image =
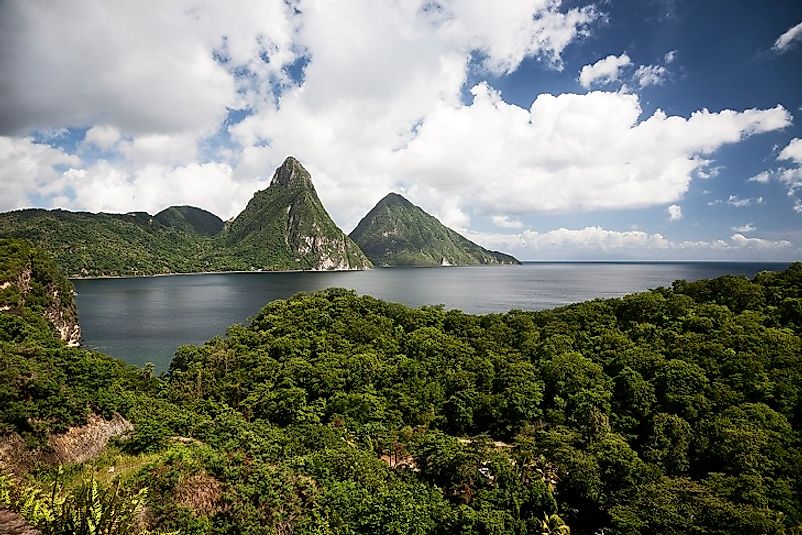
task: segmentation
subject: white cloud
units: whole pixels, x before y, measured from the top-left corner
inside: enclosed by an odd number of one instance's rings
[[[762,238],[748,238],[739,233],[734,234],[727,240],[721,239],[690,241],[678,241],[669,239],[658,233],[649,233],[637,230],[619,231],[606,229],[596,225],[577,229],[561,228],[544,232],[528,229],[516,234],[469,233],[469,237],[474,241],[488,248],[505,250],[523,259],[557,259],[603,257],[610,258],[664,259],[671,258],[766,259],[767,253],[781,259],[794,255],[794,245],[786,240],[773,240]]]
[[[594,7],[573,8],[564,12],[559,11],[561,2],[552,0],[528,0],[517,2],[500,2],[490,3],[480,0],[443,0],[433,3],[439,7],[433,20],[438,23],[438,32],[444,39],[462,50],[480,50],[486,54],[484,66],[496,73],[508,73],[514,71],[524,58],[534,56],[542,57],[555,67],[560,68],[562,51],[573,41],[588,34],[590,24],[600,16]],[[414,9],[419,7],[412,2]]]
[[[745,233],[752,232],[756,230],[756,227],[751,223],[747,223],[747,224],[739,226],[735,226],[731,227],[732,230],[739,233]]]
[[[772,174],[768,171],[763,171],[751,177],[746,181],[751,182],[755,182],[763,184],[768,183]]]
[[[116,127],[108,125],[95,125],[86,132],[83,142],[86,145],[94,146],[103,151],[109,151],[122,138],[122,134]]]
[[[213,1],[177,0],[166,3],[153,0],[132,3],[83,0],[61,3],[10,0],[0,3],[0,60],[5,74],[0,82],[0,123],[5,133],[25,133],[35,128],[105,124],[130,134],[172,133],[178,131],[208,131],[215,128],[226,115],[226,108],[244,104],[231,71],[238,69],[249,72],[260,86],[266,86],[270,76],[280,76],[282,67],[296,58],[292,45],[294,26],[291,8],[280,0],[246,0],[235,7]],[[228,62],[214,61],[214,50]],[[260,60],[260,53],[270,61]]]
[[[773,46],[773,48],[776,52],[781,53],[789,49],[792,44],[802,38],[802,21],[789,29],[778,37]]]
[[[791,248],[793,245],[789,240],[770,240],[759,238],[748,238],[739,233],[737,233],[730,238],[733,246],[740,249],[774,250]]]
[[[156,134],[142,135],[132,139],[123,141],[119,144],[118,149],[128,163],[134,166],[144,166],[149,164],[178,165],[195,161],[197,156],[197,147],[198,141],[195,135],[191,133],[179,133],[175,134]]]
[[[788,145],[782,149],[778,157],[781,160],[789,160],[794,162],[797,164],[802,165],[802,139],[798,138],[795,138],[790,141]]]
[[[585,89],[589,88],[594,84],[608,84],[622,80],[634,83],[641,89],[651,85],[661,85],[669,75],[667,65],[673,62],[676,56],[676,51],[670,51],[664,55],[664,65],[638,65],[631,75],[624,77],[624,71],[633,64],[629,55],[623,52],[620,56],[610,55],[590,65],[583,66],[579,75],[579,82]],[[629,88],[625,83],[620,91],[627,92]]]
[[[802,139],[798,138],[794,138],[782,150],[778,156],[778,160],[783,160],[793,162],[798,167],[786,169],[780,169],[778,172],[778,177],[780,181],[788,186],[787,194],[793,201],[793,210],[798,213],[802,213],[802,199],[799,195],[799,190],[802,189]]]
[[[72,169],[64,173],[61,179],[63,187],[74,193],[74,199],[68,202],[69,208],[96,212],[100,211],[113,212],[146,211],[153,214],[171,205],[187,204],[201,206],[226,219],[240,212],[252,195],[261,185],[256,181],[239,181],[234,178],[232,168],[226,164],[214,163],[196,163],[175,167],[170,167],[152,164],[139,167],[134,172],[127,172],[119,167],[102,160],[85,169]]]
[[[510,228],[514,229],[523,228],[523,224],[521,221],[509,217],[504,215],[496,215],[491,218],[494,225],[501,228]]]
[[[737,207],[744,207],[753,205],[758,204],[763,204],[764,200],[762,196],[753,198],[753,197],[744,198],[740,198],[739,196],[733,194],[728,197],[727,204]]]
[[[485,83],[473,88],[473,104],[456,107],[444,106],[430,114],[404,149],[393,153],[394,168],[412,185],[409,193],[426,208],[436,212],[438,207],[430,199],[432,190],[461,195],[465,204],[480,212],[498,213],[563,212],[567,211],[642,207],[676,202],[686,192],[695,169],[708,163],[704,157],[723,145],[753,134],[786,126],[791,118],[785,109],[709,112],[705,110],[694,113],[688,118],[670,117],[659,111],[642,121],[638,120],[641,110],[637,95],[597,92],[585,94],[539,95],[529,111],[507,103]]]
[[[640,88],[652,85],[659,85],[663,83],[668,73],[668,71],[666,67],[659,65],[641,65],[636,70],[634,76]]]
[[[567,46],[586,35],[599,14],[594,8],[564,9],[558,0],[532,0],[492,4],[478,0],[428,2],[365,0],[289,3],[278,0],[246,3],[236,9],[213,2],[183,0],[171,4],[109,4],[94,0],[52,5],[14,0],[0,4],[0,60],[11,76],[0,78],[0,124],[17,132],[68,125],[91,126],[85,144],[114,150],[114,157],[96,162],[38,146],[20,137],[9,141],[25,153],[3,161],[33,161],[12,188],[5,183],[13,164],[2,169],[9,207],[30,203],[96,210],[158,210],[171,203],[195,204],[227,218],[241,208],[255,189],[266,186],[273,169],[290,153],[300,158],[313,174],[316,187],[335,220],[347,230],[387,191],[400,191],[454,228],[469,228],[472,217],[504,216],[503,223],[514,224],[521,213],[667,206],[685,195],[693,177],[709,171],[716,149],[749,136],[788,126],[791,117],[784,108],[693,112],[690,116],[669,116],[660,110],[644,118],[638,95],[597,91],[586,94],[536,95],[529,109],[510,103],[486,83],[475,84],[469,104],[461,100],[468,75],[513,72],[525,58],[537,58],[556,69]],[[207,161],[198,141],[218,131],[229,107],[251,106],[253,113],[230,130],[237,145],[221,161]],[[301,82],[290,78],[286,67],[300,58],[306,61]],[[482,69],[469,62],[481,56]]]
[[[668,216],[670,221],[676,221],[682,219],[683,215],[682,210],[680,206],[676,204],[671,204],[673,205],[668,206],[667,211]]]
[[[590,65],[583,66],[580,72],[579,81],[583,87],[588,88],[595,83],[609,83],[617,81],[623,68],[631,64],[630,58],[625,52],[619,56],[610,55]]]
[[[701,179],[706,180],[718,176],[725,166],[714,166],[712,167],[706,167],[708,168],[701,167],[696,171],[696,175]]]
[[[37,204],[32,195],[46,195],[58,193],[60,174],[55,168],[59,166],[76,166],[80,164],[79,158],[65,153],[48,145],[34,143],[30,138],[15,138],[0,136],[0,210],[5,211],[18,208],[27,207]]]

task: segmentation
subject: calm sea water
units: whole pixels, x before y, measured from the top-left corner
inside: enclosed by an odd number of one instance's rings
[[[780,263],[529,263],[519,266],[440,268],[397,268],[358,272],[235,273],[125,279],[74,280],[84,346],[103,351],[137,365],[153,362],[159,372],[166,370],[177,346],[189,343],[198,344],[223,333],[230,324],[245,322],[269,301],[290,296],[301,291],[312,291],[330,287],[344,287],[382,299],[411,305],[440,304],[474,313],[504,312],[512,309],[539,310],[599,297],[613,297],[666,285],[677,279],[694,280],[728,274],[752,275],[764,269],[781,270],[788,264]]]

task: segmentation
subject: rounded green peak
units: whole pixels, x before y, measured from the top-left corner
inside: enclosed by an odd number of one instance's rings
[[[412,203],[407,199],[398,193],[392,192],[389,193],[376,204],[379,205],[412,205]]]

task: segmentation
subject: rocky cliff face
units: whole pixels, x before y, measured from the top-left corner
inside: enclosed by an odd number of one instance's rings
[[[80,346],[81,332],[77,318],[77,314],[72,294],[68,296],[63,296],[55,285],[52,285],[46,289],[50,298],[50,302],[45,310],[44,315],[45,319],[52,325],[62,340],[72,347]]]
[[[255,194],[243,212],[227,225],[223,233],[227,249],[232,250],[236,257],[249,259],[251,267],[259,269],[326,270],[370,269],[371,263],[355,243],[336,226],[323,206],[313,186],[310,174],[295,158],[288,157],[274,173],[269,187]]]
[[[22,477],[30,472],[37,464],[54,465],[85,462],[97,456],[106,446],[111,438],[124,435],[133,430],[133,425],[118,413],[114,413],[111,418],[107,420],[96,414],[89,414],[86,424],[71,427],[64,433],[50,435],[47,439],[47,448],[30,448],[19,434],[13,433],[0,437],[0,475],[9,475],[13,477]]]
[[[49,323],[63,341],[71,346],[79,346],[81,335],[76,306],[74,302],[72,284],[62,276],[53,262],[40,251],[19,240],[0,239],[0,313],[14,314],[18,315],[28,310],[40,315]]]

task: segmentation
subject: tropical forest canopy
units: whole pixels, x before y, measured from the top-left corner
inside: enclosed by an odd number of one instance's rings
[[[0,436],[19,435],[32,450],[47,448],[47,437],[85,421],[91,412],[109,418],[117,412],[132,422],[134,432],[111,443],[98,458],[61,469],[45,464],[3,480],[7,506],[21,511],[20,500],[34,489],[57,489],[59,495],[79,496],[88,477],[132,500],[147,487],[147,528],[186,533],[521,533],[789,533],[802,528],[802,434],[802,264],[793,264],[784,272],[690,282],[616,299],[591,301],[552,310],[475,316],[437,306],[412,308],[337,289],[271,302],[246,325],[233,325],[225,337],[178,349],[169,372],[159,378],[101,354],[63,345],[40,314],[47,297],[36,293],[53,278],[66,285],[46,255],[19,241],[0,241],[5,306],[14,306],[0,316]],[[21,293],[15,282],[27,266],[35,283]],[[39,518],[39,526],[57,525]]]

